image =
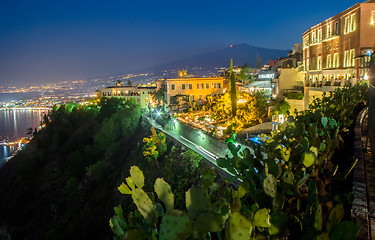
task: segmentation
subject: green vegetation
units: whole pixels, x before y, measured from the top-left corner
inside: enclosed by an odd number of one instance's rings
[[[273,104],[272,114],[278,115],[281,114],[285,115],[289,115],[289,111],[291,107],[289,103],[283,98],[281,99],[277,99],[273,102],[272,106]]]
[[[152,135],[148,138],[144,138],[143,141],[145,144],[143,148],[143,155],[147,160],[149,162],[155,162],[158,167],[159,167],[158,161],[157,160],[159,156],[164,154],[167,149],[166,138],[163,132],[157,134],[154,128],[152,126],[151,132],[152,130]]]
[[[286,92],[282,95],[288,98],[289,99],[303,100],[304,98],[304,93],[302,92]]]
[[[110,236],[105,220],[101,220],[98,216],[110,216],[113,194],[112,188],[116,186],[121,174],[122,167],[129,168],[131,159],[135,159],[141,151],[141,144],[138,148],[137,143],[141,143],[144,135],[140,122],[141,114],[139,106],[135,102],[129,101],[125,102],[117,98],[110,99],[102,98],[101,100],[95,99],[83,104],[70,103],[53,109],[43,120],[44,128],[33,133],[33,138],[26,148],[0,169],[0,214],[3,222],[10,227],[12,238],[17,239],[74,239],[105,238]]]
[[[231,87],[230,88],[231,106],[232,117],[235,117],[237,114],[237,95],[236,82],[235,75],[232,70],[232,72],[230,72],[230,83]]]
[[[237,92],[238,100],[237,105],[236,116],[232,117],[232,113],[231,104],[232,102],[230,94],[228,92],[223,95],[219,95],[215,97],[209,97],[207,103],[202,108],[202,110],[209,112],[213,119],[218,122],[223,122],[223,125],[234,132],[238,132],[245,128],[253,126],[261,123],[263,119],[267,116],[267,99],[263,92],[258,92],[251,95],[247,93]]]
[[[137,209],[125,217],[120,206],[115,208],[115,216],[111,218],[110,225],[117,239],[264,239],[355,239],[360,227],[348,218],[348,211],[353,200],[353,193],[337,192],[337,188],[349,175],[356,163],[357,159],[336,159],[337,152],[343,149],[342,135],[346,132],[353,120],[356,110],[367,100],[366,86],[359,85],[337,90],[325,99],[325,103],[315,99],[309,110],[288,117],[288,121],[280,127],[280,131],[263,138],[264,145],[240,151],[240,147],[230,142],[228,145],[231,155],[217,160],[218,165],[227,170],[235,176],[227,180],[231,182],[241,182],[238,188],[228,187],[222,182],[215,182],[213,172],[207,171],[202,175],[200,183],[185,191],[185,205],[178,207],[174,206],[175,188],[162,179],[156,181],[154,187],[157,197],[152,193],[147,194],[142,188],[142,184],[136,186],[129,184],[125,191],[118,189],[124,194],[131,194]],[[130,174],[132,178],[144,174],[136,167],[132,167]],[[349,109],[335,120],[339,113],[331,108],[332,104],[339,109]],[[351,96],[350,102],[336,99],[343,96]],[[137,169],[136,174],[132,174],[132,169]],[[358,106],[352,106],[353,102]]]

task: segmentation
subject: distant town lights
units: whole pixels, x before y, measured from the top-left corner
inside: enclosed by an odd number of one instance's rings
[[[258,77],[260,79],[267,79],[274,78],[274,73],[270,74],[259,74]]]

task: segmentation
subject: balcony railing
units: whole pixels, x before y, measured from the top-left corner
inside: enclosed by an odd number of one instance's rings
[[[316,81],[310,80],[306,80],[305,83],[305,87],[316,87],[321,88],[324,86],[343,87],[348,84],[350,83],[353,84],[356,82],[356,79],[352,78],[354,79],[345,80],[347,79],[340,79],[324,80],[326,79],[320,80],[314,80]]]

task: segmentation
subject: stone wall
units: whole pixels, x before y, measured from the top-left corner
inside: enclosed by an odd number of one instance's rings
[[[374,74],[369,82],[369,91],[368,95],[369,99],[369,110],[368,114],[369,126],[369,136],[371,143],[372,151],[374,159],[375,157],[375,74]]]
[[[293,114],[295,109],[297,109],[297,111],[301,111],[305,110],[304,104],[304,100],[291,99],[287,99],[286,97],[286,101],[290,104],[291,108],[290,109],[290,113]]]

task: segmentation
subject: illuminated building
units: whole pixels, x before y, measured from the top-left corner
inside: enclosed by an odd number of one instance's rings
[[[100,91],[103,98],[104,97],[116,97],[123,98],[127,100],[131,100],[132,98],[135,102],[139,103],[142,109],[146,109],[149,105],[153,95],[154,94],[156,89],[156,85],[154,86],[151,85],[125,86],[122,85],[120,80],[119,79],[116,85],[117,86],[112,86],[104,88]]]
[[[302,35],[303,41],[303,66],[305,78],[305,107],[314,95],[319,96],[322,92],[334,90],[335,87],[344,86],[347,82],[355,83],[366,78],[370,56],[375,45],[375,0],[371,0],[362,3],[358,3],[338,14],[310,28]]]
[[[302,68],[302,61],[303,57],[302,50],[302,43],[295,43],[292,51],[288,55],[288,57],[278,59],[274,65],[272,69],[276,71],[276,75],[273,81],[274,85],[274,95],[282,94],[285,92],[303,92],[304,80],[303,72],[301,72]]]
[[[169,105],[174,103],[176,96],[181,96],[185,97],[186,101],[192,102],[196,102],[198,104],[202,104],[207,100],[207,96],[222,94],[224,93],[224,78],[220,77],[197,78],[180,71],[179,74],[179,78],[175,79],[167,79],[164,81],[165,97],[165,102]]]

